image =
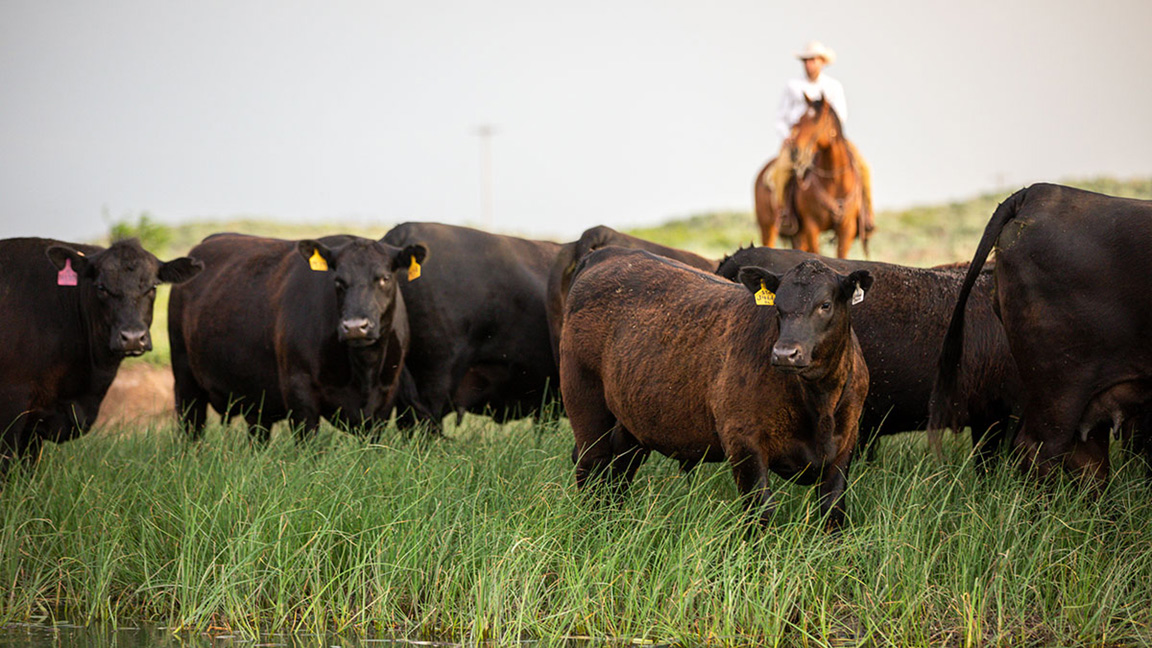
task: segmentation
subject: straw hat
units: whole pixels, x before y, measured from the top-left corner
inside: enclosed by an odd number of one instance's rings
[[[804,51],[797,53],[796,56],[799,59],[820,58],[824,59],[826,65],[831,65],[835,60],[835,52],[818,41],[810,41],[806,46]]]

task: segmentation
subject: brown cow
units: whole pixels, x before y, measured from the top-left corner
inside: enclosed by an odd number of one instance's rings
[[[819,483],[821,509],[831,529],[844,521],[843,497],[868,383],[868,371],[850,322],[849,301],[862,297],[873,281],[867,270],[840,276],[815,259],[804,262],[780,276],[758,267],[743,268],[738,275],[742,286],[642,251],[606,248],[587,256],[569,292],[561,341],[561,390],[576,440],[578,486],[583,487],[592,477],[609,478],[623,491],[650,450],[686,463],[725,457],[731,463],[738,488],[753,515],[765,522],[773,509],[766,476],[769,470],[803,484]],[[757,305],[772,296],[775,305]]]

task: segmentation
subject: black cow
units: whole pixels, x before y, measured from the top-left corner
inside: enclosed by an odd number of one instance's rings
[[[174,289],[169,304],[169,326],[177,411],[188,433],[195,439],[202,433],[208,404],[227,418],[242,415],[259,441],[267,441],[271,423],[287,418],[295,427],[301,440],[318,428],[321,416],[339,425],[373,433],[389,418],[410,336],[404,300],[398,288],[413,260],[423,261],[428,249],[417,244],[399,248],[368,239],[342,235],[313,240],[295,241],[227,234],[207,238],[191,252],[208,266],[200,277]]]
[[[966,267],[916,268],[884,263],[817,257],[841,274],[866,268],[878,283],[867,299],[853,309],[853,326],[868,364],[871,381],[861,426],[861,442],[867,445],[870,459],[875,453],[874,439],[878,436],[926,429],[939,349]],[[1019,398],[1019,381],[1003,330],[993,311],[991,274],[978,274],[966,328],[969,339],[975,341],[964,352],[959,383],[962,406],[956,410],[956,430],[970,425],[979,468],[983,469],[1012,424]],[[818,258],[807,252],[759,247],[740,250],[722,262],[717,273],[734,280],[740,267],[751,265],[781,272],[805,259]]]
[[[810,258],[781,276],[761,268],[745,267],[738,273],[741,286],[644,251],[608,247],[586,256],[568,295],[561,341],[561,389],[576,441],[576,483],[583,488],[593,478],[609,478],[622,491],[652,449],[684,463],[728,458],[738,487],[754,515],[765,521],[772,507],[767,482],[769,471],[805,484],[819,483],[821,508],[832,528],[844,520],[843,498],[850,462],[855,449],[860,413],[868,388],[868,370],[851,326],[849,302],[869,289],[872,279],[865,269],[843,276]]]
[[[162,282],[182,283],[197,274],[203,265],[185,256],[165,263],[143,249],[136,240],[119,241],[106,248],[38,238],[19,238],[0,241],[0,386],[0,476],[4,473],[11,459],[26,455],[35,457],[43,440],[62,442],[87,433],[97,416],[99,407],[124,357],[140,355],[152,348],[150,333],[156,286]]]
[[[933,427],[953,426],[963,399],[957,386],[957,359],[966,349],[971,293],[987,255],[996,246],[995,299],[1020,376],[1023,394],[1023,423],[1015,439],[1026,469],[1045,475],[1062,465],[1071,471],[1103,480],[1109,472],[1108,445],[1111,430],[1122,430],[1152,413],[1152,292],[1147,285],[1152,274],[1152,202],[1114,197],[1052,184],[1038,184],[1016,192],[995,210],[978,246],[958,298],[939,361],[939,378],[934,390]]]
[[[426,421],[434,433],[439,433],[443,416],[456,411],[458,419],[466,412],[488,413],[500,421],[535,412],[557,388],[558,378],[549,343],[545,301],[548,274],[561,245],[494,234],[469,228],[435,223],[405,223],[392,228],[382,240],[398,247],[422,240],[435,252],[419,281],[401,286],[408,305],[413,337],[406,367],[415,387],[403,390],[397,401],[402,423],[409,426],[415,421]]]
[[[563,321],[564,301],[569,289],[575,269],[579,261],[591,251],[607,246],[611,246],[645,250],[664,257],[676,260],[701,270],[712,272],[717,266],[717,262],[688,251],[666,246],[620,232],[604,225],[586,229],[578,240],[562,246],[550,271],[547,288],[547,313],[550,338],[555,359],[559,363],[559,341]]]

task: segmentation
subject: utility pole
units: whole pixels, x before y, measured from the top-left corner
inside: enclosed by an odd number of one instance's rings
[[[480,137],[481,194],[482,206],[482,221],[486,229],[491,229],[494,223],[492,193],[492,174],[491,139],[497,130],[491,125],[485,124],[478,127],[474,133]]]

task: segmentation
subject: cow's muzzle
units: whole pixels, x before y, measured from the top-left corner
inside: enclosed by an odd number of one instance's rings
[[[148,329],[127,329],[120,331],[118,336],[114,337],[112,346],[112,350],[117,353],[126,356],[139,356],[152,349],[152,345]]]
[[[362,346],[371,344],[378,339],[376,328],[370,320],[366,318],[358,318],[356,319],[346,319],[341,322],[339,328],[339,337],[341,341],[356,346]]]
[[[799,372],[808,367],[810,363],[808,356],[800,345],[792,344],[778,344],[773,347],[771,357],[771,365],[786,373],[794,373]]]

